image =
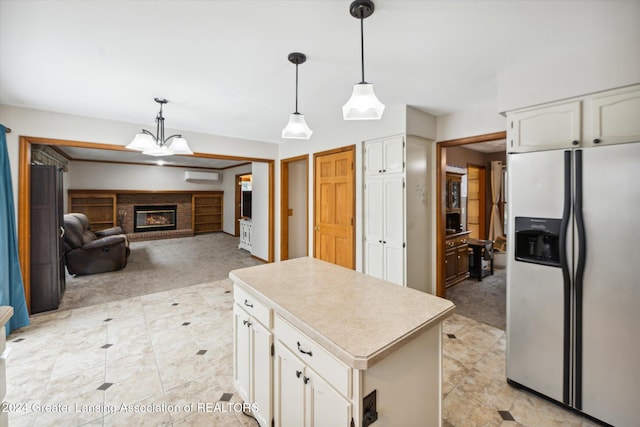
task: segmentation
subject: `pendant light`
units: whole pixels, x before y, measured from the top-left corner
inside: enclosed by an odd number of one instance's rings
[[[288,60],[296,66],[296,81],[295,112],[290,115],[288,124],[286,126],[282,131],[282,138],[291,139],[309,139],[313,132],[308,126],[305,121],[304,115],[298,112],[298,65],[303,63],[306,61],[306,57],[303,53],[293,52],[288,55]]]
[[[162,108],[164,104],[168,103],[168,100],[161,98],[153,98],[160,106],[160,110],[156,118],[156,135],[144,129],[143,128],[142,133],[137,134],[132,142],[125,147],[128,149],[142,151],[143,154],[159,157],[160,156],[168,156],[176,154],[185,154],[189,155],[193,153],[188,146],[186,139],[182,138],[182,135],[177,134],[164,138],[164,120]]]
[[[351,97],[347,103],[342,107],[344,120],[377,120],[381,119],[385,106],[377,98],[373,89],[373,85],[365,81],[364,72],[364,52],[363,29],[363,20],[373,14],[374,10],[374,3],[370,0],[354,0],[350,6],[350,14],[354,17],[360,20],[361,40],[361,60],[362,78],[361,82],[354,85],[353,91]]]

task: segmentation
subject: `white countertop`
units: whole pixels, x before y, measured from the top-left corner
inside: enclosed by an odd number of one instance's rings
[[[4,326],[10,319],[12,316],[14,312],[14,310],[12,306],[0,306],[0,327]]]
[[[228,275],[237,285],[241,286],[351,367],[365,370],[409,340],[434,326],[452,314],[455,308],[452,302],[435,296],[387,282],[364,274],[313,258],[299,258],[291,260],[235,270]]]

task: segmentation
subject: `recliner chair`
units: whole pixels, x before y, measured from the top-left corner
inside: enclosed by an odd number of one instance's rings
[[[79,213],[64,214],[64,232],[65,260],[68,272],[74,275],[86,275],[118,270],[126,266],[128,256],[130,252],[128,240],[120,226],[94,232],[90,228],[90,222],[86,215]]]

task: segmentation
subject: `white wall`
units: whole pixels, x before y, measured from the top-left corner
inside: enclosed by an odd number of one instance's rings
[[[252,166],[252,164],[226,169],[223,172],[223,180],[222,189],[224,192],[223,211],[224,209],[223,231],[231,235],[235,235],[235,194],[236,190],[235,179],[237,174],[248,174],[252,173]]]
[[[105,189],[128,190],[147,190],[151,191],[164,190],[189,191],[215,191],[222,190],[222,183],[198,183],[188,182],[184,180],[185,171],[195,169],[149,165],[138,165],[103,163],[79,161],[70,161],[70,168],[74,173],[70,176],[64,176],[68,181],[70,189]],[[203,171],[201,168],[196,170]]]
[[[503,131],[506,130],[506,118],[499,114],[495,98],[494,100],[467,110],[449,114],[438,116],[437,121],[437,141],[443,141]]]
[[[251,167],[252,169],[252,230],[251,235],[252,255],[265,260],[269,260],[269,235],[268,231],[269,223],[269,164],[262,162],[254,162]]]

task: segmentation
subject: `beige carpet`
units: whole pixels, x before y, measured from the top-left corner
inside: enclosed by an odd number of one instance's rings
[[[447,289],[447,299],[451,300],[456,306],[456,312],[461,315],[489,325],[502,330],[506,329],[506,269],[502,268],[494,268],[494,275],[487,276],[480,281],[474,278],[465,280],[459,284]]]
[[[227,278],[230,270],[262,264],[246,251],[238,249],[238,238],[222,233],[209,233],[192,237],[136,242],[130,244],[131,251],[127,266],[122,270],[86,276],[66,276],[66,289],[59,310],[66,310],[89,306],[188,286]]]

